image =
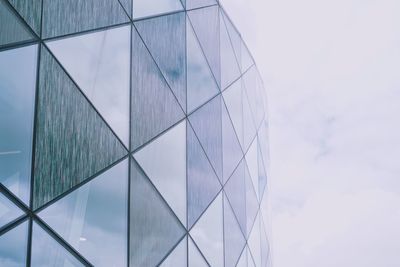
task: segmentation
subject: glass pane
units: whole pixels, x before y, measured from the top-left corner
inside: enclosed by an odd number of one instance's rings
[[[187,156],[188,186],[187,190],[188,202],[188,228],[191,228],[195,222],[208,206],[220,190],[221,185],[204,152],[195,134],[190,126],[188,124],[187,131]]]
[[[254,64],[252,57],[246,45],[242,39],[241,46],[241,61],[242,73],[246,73],[245,72],[248,68]]]
[[[180,0],[156,0],[149,4],[148,0],[133,0],[133,14],[134,18],[146,17],[149,16],[171,12],[182,10],[183,10],[182,4],[181,4]]]
[[[178,245],[171,253],[162,263],[160,266],[163,267],[186,267],[187,265],[187,235],[186,237],[182,239]]]
[[[270,257],[269,244],[266,233],[265,225],[262,219],[262,216],[260,216],[260,223],[261,241],[261,266],[265,267],[268,265],[269,257]]]
[[[259,192],[258,194],[259,189],[259,185],[258,180],[259,179],[258,174],[258,152],[257,154],[258,149],[257,138],[255,138],[252,143],[245,156],[251,179],[256,193],[257,197],[259,197]]]
[[[238,63],[237,62],[228,32],[226,28],[224,20],[222,16],[220,16],[220,40],[221,62],[221,89],[223,89],[230,85],[234,81],[241,75]]]
[[[248,244],[256,266],[261,266],[261,253],[260,248],[261,244],[260,235],[260,225],[259,216],[257,215],[255,222],[248,241]]]
[[[223,210],[222,193],[217,196],[217,197],[200,218],[194,226],[190,231],[191,236],[211,266],[224,266],[223,249]]]
[[[225,258],[225,267],[232,267],[236,266],[236,262],[237,262],[241,252],[243,249],[246,241],[244,237],[240,227],[234,214],[229,203],[225,197],[224,200],[224,236]]]
[[[39,213],[38,215],[65,240],[89,261],[96,266],[125,266],[127,262],[126,254],[127,248],[127,235],[128,175],[128,159],[123,161],[67,195]]]
[[[256,267],[255,262],[254,264],[253,256],[252,256],[249,248],[248,247],[246,248],[247,254],[247,266],[250,267]]]
[[[79,267],[84,265],[72,255],[62,246],[45,232],[42,227],[35,223],[33,223],[32,236],[31,263],[31,267],[51,267],[55,266],[66,267],[70,267],[74,266]]]
[[[246,93],[243,89],[242,91],[243,105],[243,126],[244,132],[243,151],[247,151],[256,134],[256,129],[254,123],[253,117],[248,100]]]
[[[222,135],[221,108],[221,97],[217,96],[189,116],[189,120],[198,138],[221,182],[222,182]]]
[[[187,102],[188,100],[187,107],[188,113],[208,100],[219,92],[219,90],[216,84],[213,76],[195,35],[192,28],[188,22],[187,25]]]
[[[39,83],[37,131],[36,135],[34,192],[33,207],[37,208],[110,165],[127,154],[125,149],[102,119],[89,103],[44,46],[41,51],[40,78]]]
[[[203,7],[216,4],[216,1],[214,0],[186,0],[186,8],[188,9],[192,9],[196,8]]]
[[[28,221],[25,221],[7,232],[0,236],[0,266],[9,266],[11,267],[26,266],[27,241],[28,237]]]
[[[230,118],[225,106],[224,101],[222,101],[222,126],[223,160],[223,173],[224,183],[227,181],[243,156],[242,150],[235,132]]]
[[[232,22],[231,21],[227,16],[225,12],[221,9],[220,9],[230,38],[234,51],[234,52],[240,68],[241,62],[241,51],[240,53],[241,47],[241,39],[240,34],[236,29]]]
[[[185,230],[176,217],[152,185],[135,161],[132,160],[131,167],[130,222],[130,262],[131,266],[156,266],[185,234]]]
[[[33,36],[26,27],[13,12],[6,3],[5,1],[0,1],[0,46],[12,43],[33,40],[34,38]]]
[[[186,225],[186,120],[185,120],[134,154],[134,157],[160,193],[162,195],[184,225]]]
[[[63,0],[43,0],[43,17],[42,34],[43,38],[54,37],[88,30],[129,22],[129,19],[118,1],[102,0],[71,0],[67,1]]]
[[[17,206],[1,193],[0,194],[0,228],[24,214]]]
[[[258,148],[258,170],[259,192],[259,200],[261,200],[263,196],[264,192],[267,182],[267,177],[264,164],[263,163],[261,151],[259,147]]]
[[[41,12],[42,0],[30,1],[32,0],[8,0],[18,12],[30,26],[39,36],[40,34],[40,28]]]
[[[129,118],[130,74],[130,26],[125,26],[104,31],[100,31],[88,34],[80,35],[64,39],[60,39],[46,43],[49,48],[63,67],[71,76],[86,96],[92,103],[106,121],[128,148],[129,144]]]
[[[253,120],[254,120],[256,126],[259,126],[259,118],[257,113],[258,111],[257,104],[258,106],[258,98],[262,99],[258,96],[257,87],[257,70],[255,66],[253,66],[243,75],[242,79],[244,83],[245,86],[244,86],[248,99],[253,116]]]
[[[229,113],[231,119],[237,135],[239,140],[243,148],[243,115],[242,100],[243,102],[242,95],[242,84],[241,80],[238,80],[223,92],[223,97]]]
[[[247,229],[246,228],[246,200],[245,181],[244,177],[245,173],[245,164],[242,160],[240,164],[235,171],[226,184],[224,188],[225,192],[230,203],[237,218],[243,233],[246,233]]]
[[[126,12],[127,12],[130,17],[132,17],[132,0],[119,0],[119,1],[123,7]]]
[[[237,267],[247,267],[247,249],[246,246],[243,250],[239,260],[236,266]]]
[[[191,238],[189,238],[188,247],[189,256],[188,258],[189,266],[194,267],[209,267],[208,263],[205,260],[193,242]]]
[[[211,7],[193,10],[188,12],[188,14],[190,21],[193,26],[194,31],[199,41],[206,58],[217,81],[217,84],[220,85],[220,66],[219,25],[219,15],[218,6],[216,5]],[[198,0],[189,0],[192,2],[194,1],[199,2]],[[190,6],[189,1],[186,5]]]
[[[183,111],[151,56],[136,31],[133,31],[132,50],[132,84],[131,123],[131,149],[133,150],[147,142],[184,117]]]
[[[251,230],[254,222],[255,217],[257,213],[259,206],[255,191],[253,186],[247,166],[245,166],[245,180],[246,200],[246,229],[247,227],[246,233],[248,237],[249,235]]]
[[[176,14],[158,17],[154,18],[135,22],[135,25],[156,62],[182,107],[186,110],[186,71],[185,62],[186,58],[185,33],[186,17],[184,11]]]
[[[0,136],[0,182],[23,201],[27,204],[29,203],[31,167],[33,127],[36,77],[37,61],[37,45],[24,47],[0,52],[0,123],[1,127]]]

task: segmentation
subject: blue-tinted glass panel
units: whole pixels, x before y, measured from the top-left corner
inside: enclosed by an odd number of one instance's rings
[[[135,22],[135,25],[153,57],[167,81],[182,107],[186,110],[186,69],[185,64],[186,56],[185,33],[186,17],[184,12],[178,13]]]
[[[117,135],[128,148],[129,144],[129,107],[130,85],[130,39],[131,26],[124,26],[103,31],[96,32],[48,42],[46,44],[66,71],[70,74],[72,78]]]
[[[192,9],[196,8],[203,7],[211,5],[215,5],[217,3],[216,0],[186,0],[186,8],[188,9]]]
[[[189,266],[202,267],[207,267],[209,266],[199,251],[196,246],[193,242],[191,238],[187,238],[189,239],[188,246],[188,258]]]
[[[0,266],[15,267],[26,266],[26,254],[27,250],[28,230],[28,223],[29,222],[25,221],[7,232],[2,234],[0,237]]]
[[[149,4],[148,0],[133,0],[133,14],[134,18],[146,17],[149,16],[177,11],[184,9],[181,3],[180,0],[156,0]]]
[[[186,267],[187,265],[187,236],[180,241],[180,242],[168,256],[162,263],[159,267]]]
[[[0,194],[0,228],[24,214],[15,204],[1,193]]]
[[[232,22],[227,16],[225,12],[221,9],[220,9],[230,38],[234,51],[237,60],[240,68],[241,66],[241,39],[240,34],[235,27]]]
[[[237,263],[236,267],[245,267],[249,266],[247,264],[247,249],[246,246],[243,250],[238,262]]]
[[[119,1],[123,7],[126,12],[128,13],[129,17],[133,18],[132,17],[132,0],[119,0]]]
[[[250,175],[257,197],[259,197],[259,182],[258,169],[259,171],[258,162],[258,147],[257,138],[255,138],[252,143],[245,156]]]
[[[243,132],[244,136],[243,143],[243,151],[247,151],[254,138],[256,134],[256,130],[254,122],[253,116],[248,99],[244,90],[242,90],[243,108]]]
[[[40,35],[40,26],[41,14],[42,0],[8,0],[23,18],[30,26],[35,32],[36,34]]]
[[[246,204],[246,233],[248,237],[253,226],[254,220],[256,216],[259,206],[255,190],[253,186],[247,166],[245,165],[245,182]]]
[[[270,256],[269,245],[268,238],[267,238],[265,225],[263,221],[262,216],[260,216],[260,221],[261,247],[261,266],[263,267],[267,267]]]
[[[241,79],[233,84],[224,91],[223,92],[223,97],[225,101],[228,111],[240,143],[244,148],[243,144],[244,140],[243,135],[243,112],[242,101],[243,103],[242,94],[242,84]]]
[[[72,255],[61,245],[56,241],[40,226],[35,222],[33,223],[32,236],[31,261],[31,267],[52,267],[56,266],[69,267],[79,267],[84,265]]]
[[[71,0],[67,1],[63,0],[43,0],[43,15],[42,36],[46,38],[64,35],[99,28],[118,24],[128,22],[129,19],[119,2],[120,1],[100,0]]]
[[[65,240],[95,266],[125,266],[127,262],[126,254],[127,238],[128,177],[128,160],[126,159],[100,175],[67,195],[39,213],[40,217]]]
[[[241,50],[240,48],[241,54],[241,63],[242,73],[245,73],[246,70],[254,64],[254,62],[246,45],[242,39],[241,46]]]
[[[265,166],[262,159],[261,149],[258,146],[258,173],[259,195],[259,199],[261,200],[264,194],[264,192],[267,182],[267,176]]]
[[[0,123],[1,127],[0,136],[0,182],[27,204],[29,204],[32,149],[34,109],[36,77],[37,61],[37,45],[24,47],[0,52]]]
[[[258,214],[256,219],[248,241],[248,245],[254,261],[256,266],[261,266],[261,242],[260,235],[261,237],[259,214]]]

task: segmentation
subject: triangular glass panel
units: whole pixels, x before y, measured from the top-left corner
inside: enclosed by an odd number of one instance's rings
[[[185,236],[180,242],[168,256],[162,263],[159,267],[186,267],[187,265],[187,236]]]
[[[96,266],[110,266],[115,265],[122,266],[126,265],[127,261],[126,254],[127,235],[128,177],[128,160],[126,159],[110,169],[78,188],[42,211],[38,214],[49,226],[89,261]]]
[[[150,5],[148,1],[149,0],[133,0],[133,16],[135,19],[139,18],[146,17],[173,12],[175,12],[183,9],[182,3],[178,0],[159,0],[153,1]]]
[[[246,200],[246,228],[247,228],[246,232],[247,236],[249,235],[253,225],[255,217],[257,213],[259,206],[254,187],[253,186],[247,166],[245,165],[245,180]]]
[[[132,91],[131,114],[131,149],[134,150],[141,146],[184,117],[184,113],[178,102],[160,71],[146,48],[137,32],[133,29],[132,42]]]
[[[157,266],[167,254],[184,235],[185,231],[182,225],[167,204],[158,193],[135,161],[132,159],[131,164],[130,223],[130,264],[133,266]]]
[[[244,151],[247,151],[256,134],[256,129],[254,124],[253,115],[251,111],[247,96],[246,97],[246,93],[243,89],[242,91],[243,107],[243,127],[244,131],[243,132],[244,136],[243,147],[242,147]]]
[[[33,205],[34,210],[80,183],[91,176],[125,156],[127,152],[123,146],[98,114],[46,48],[42,46],[41,53],[38,100],[37,109],[35,160],[34,171]]]
[[[242,95],[242,84],[241,80],[238,80],[223,92],[223,96],[231,119],[240,143],[243,147],[243,117],[242,100],[243,102]]]
[[[263,162],[266,169],[266,171],[269,163],[269,146],[268,142],[269,138],[268,131],[268,126],[266,120],[263,120],[257,134],[258,136],[258,140],[260,147]]]
[[[233,49],[229,35],[222,15],[220,17],[220,40],[221,62],[221,88],[222,90],[229,86],[233,82],[238,78],[239,78],[241,74]]]
[[[185,120],[147,145],[134,154],[134,157],[149,178],[184,225],[186,225],[186,120]]]
[[[129,18],[126,14],[122,6],[119,1],[101,0],[71,0],[67,1],[63,0],[43,0],[42,31],[42,37],[47,38],[59,36],[86,31],[129,22]]]
[[[266,233],[266,231],[264,223],[262,219],[262,216],[260,216],[260,220],[261,242],[261,266],[263,267],[267,267],[269,258],[270,256],[269,245]]]
[[[258,152],[258,147],[257,138],[255,138],[252,143],[245,156],[250,175],[256,194],[259,200],[259,184],[258,179],[259,181],[258,172],[258,155],[257,150]]]
[[[192,239],[193,238],[188,238],[188,264],[189,262],[188,266],[199,267],[209,267],[208,263],[207,263],[194,243]]]
[[[7,224],[16,219],[24,214],[15,204],[0,192],[0,228]]]
[[[246,242],[245,238],[233,212],[229,203],[225,197],[224,202],[224,233],[225,265],[227,267],[235,267],[238,260],[240,256],[240,254],[244,247]]]
[[[103,31],[96,32],[48,42],[46,44],[54,55],[98,111],[125,145],[127,148],[129,145],[129,112],[130,80],[130,38],[131,26],[125,26]]]
[[[128,14],[131,19],[132,17],[132,0],[119,0],[119,1],[127,14]]]
[[[247,229],[246,228],[246,202],[245,179],[245,164],[242,160],[239,165],[224,187],[225,192],[230,203],[237,218],[243,233],[246,233]]]
[[[236,266],[237,267],[247,267],[247,249],[245,246],[242,252],[239,260]]]
[[[217,174],[222,184],[222,138],[221,105],[221,96],[219,95],[201,107],[189,116],[189,120],[201,144]]]
[[[253,65],[254,63],[251,55],[246,45],[242,39],[241,44],[241,64],[240,64],[242,69],[242,73],[245,73],[247,69]]]
[[[190,231],[191,236],[211,266],[224,266],[223,239],[223,208],[222,193],[220,193],[196,223]]]
[[[28,28],[24,24],[16,15],[11,9],[5,1],[0,1],[0,46],[27,41],[33,40],[34,36],[30,32]]]
[[[187,176],[187,181],[188,221],[188,229],[190,229],[195,222],[197,220],[221,189],[221,185],[204,152],[192,128],[188,124],[187,131]]]
[[[35,222],[33,223],[32,236],[31,261],[31,267],[48,266],[60,266],[77,267],[84,266],[79,260],[72,255],[60,244],[55,240],[40,226]]]
[[[37,57],[38,45],[33,45],[0,52],[0,123],[1,127],[0,136],[0,182],[9,190],[26,204],[29,205],[32,152],[33,127],[34,113],[34,108],[36,81]]]
[[[185,34],[186,17],[184,12],[180,12],[175,14],[148,19],[135,22],[135,25],[153,57],[167,81],[182,107],[186,110],[186,69],[185,65],[186,57]],[[148,4],[146,0],[146,5],[153,6]]]
[[[238,32],[233,24],[226,14],[222,9],[220,9],[222,13],[225,24],[228,31],[228,32],[236,58],[239,65],[240,68],[241,66],[241,37],[239,32]]]
[[[35,32],[36,34],[40,35],[40,26],[41,14],[42,0],[30,1],[32,0],[8,0],[13,6],[17,11]]]
[[[187,92],[187,109],[188,113],[190,112],[211,98],[219,92],[217,85],[206,60],[191,26],[190,23],[187,23]]]
[[[26,266],[27,240],[28,242],[28,220],[16,226],[0,236],[0,266],[12,266],[10,267]]]
[[[247,266],[250,267],[257,267],[254,262],[253,255],[252,257],[251,252],[249,248],[250,247],[246,247],[247,261]]]
[[[186,0],[186,7],[188,10],[191,9],[197,8],[204,7],[217,4],[216,0]]]
[[[227,110],[223,100],[221,104],[222,106],[222,133],[223,155],[223,173],[224,183],[227,181],[243,156],[243,153],[240,145]]]
[[[203,51],[213,73],[218,85],[220,85],[220,56],[219,33],[219,11],[218,4],[210,7],[193,10],[188,12],[189,18]],[[189,1],[202,2],[197,0],[191,0]],[[189,5],[189,2],[186,4]]]
[[[261,266],[261,252],[260,248],[261,244],[260,235],[261,235],[260,231],[260,227],[259,214],[258,214],[256,219],[252,230],[250,236],[248,240],[248,244],[252,255],[256,266]]]
[[[260,147],[258,147],[258,174],[259,196],[259,200],[261,200],[264,194],[264,191],[267,184],[267,176],[265,167],[263,161]]]
[[[183,7],[186,7],[186,0],[181,0]]]
[[[262,97],[258,95],[257,88],[257,70],[255,66],[253,66],[243,75],[242,79],[244,83],[244,86],[248,99],[253,116],[254,121],[257,129],[258,126],[261,121],[258,115],[258,108],[259,102],[262,98]]]

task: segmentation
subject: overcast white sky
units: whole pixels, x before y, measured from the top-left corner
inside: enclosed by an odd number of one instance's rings
[[[400,0],[221,0],[224,6],[244,37],[255,58],[265,83],[269,100],[271,161],[270,170],[270,186],[273,258],[275,267],[400,267]]]

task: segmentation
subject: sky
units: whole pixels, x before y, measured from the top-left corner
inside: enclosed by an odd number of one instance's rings
[[[252,53],[263,78],[269,101],[270,145],[269,190],[270,224],[273,267],[396,267],[400,266],[400,18],[400,0],[222,0],[222,4],[241,33]]]

